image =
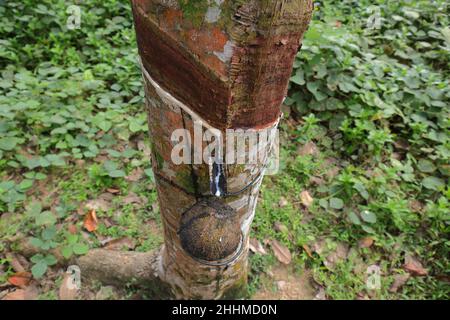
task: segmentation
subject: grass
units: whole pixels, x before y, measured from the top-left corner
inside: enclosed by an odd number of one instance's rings
[[[328,299],[448,299],[449,293],[449,158],[449,90],[450,37],[448,5],[445,1],[317,1],[314,19],[295,64],[281,129],[281,174],[265,178],[251,236],[263,243],[274,238],[290,250],[296,270],[310,269],[315,287],[322,287]],[[5,282],[13,272],[8,254],[15,249],[8,244],[19,234],[35,240],[51,258],[34,260],[30,265],[42,281],[54,278],[50,249],[77,248],[72,254],[81,254],[112,239],[133,238],[135,250],[146,251],[158,247],[163,239],[157,228],[160,222],[149,158],[146,118],[143,108],[143,92],[129,2],[116,0],[82,2],[81,29],[66,30],[66,2],[58,0],[8,2],[0,7],[0,165],[0,282]],[[250,296],[261,288],[264,273],[278,262],[270,249],[268,255],[251,255]],[[95,236],[81,230],[88,201],[104,206],[98,210],[100,225]],[[411,257],[427,270],[427,276],[412,276],[400,289],[390,290],[397,277],[408,272],[405,263]],[[377,265],[381,274],[379,290],[367,290],[367,269]],[[57,284],[41,292],[42,299],[57,299]],[[306,190],[313,200],[312,205],[306,205],[301,196]],[[76,238],[68,229],[75,226]]]

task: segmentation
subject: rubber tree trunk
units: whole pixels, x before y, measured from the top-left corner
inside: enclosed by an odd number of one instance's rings
[[[152,145],[152,163],[157,183],[158,195],[164,231],[165,242],[156,263],[157,275],[167,286],[173,297],[189,299],[237,298],[245,292],[247,277],[247,261],[250,225],[254,216],[259,189],[273,144],[274,133],[280,118],[280,108],[286,94],[293,63],[313,10],[311,0],[136,0],[132,0],[133,12],[140,58],[145,82],[146,102]],[[235,152],[249,160],[255,151],[251,148],[242,149],[236,137],[230,138],[230,129],[246,129],[268,138],[258,145],[258,160],[237,163],[230,155]],[[203,152],[211,142],[216,142],[211,161],[203,158]],[[191,161],[178,163],[173,156],[178,147],[183,158]],[[251,143],[247,141],[243,144],[248,147]]]

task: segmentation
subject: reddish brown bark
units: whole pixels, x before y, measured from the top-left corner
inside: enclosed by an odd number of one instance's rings
[[[189,106],[216,128],[248,128],[266,126],[276,121],[279,116],[279,108],[285,96],[294,58],[312,13],[312,2],[308,0],[285,1],[224,1],[220,7],[223,12],[217,22],[209,23],[204,21],[198,26],[184,16],[182,10],[173,2],[165,2],[172,5],[163,6],[161,1],[134,0],[134,14],[139,50],[143,64],[153,78],[165,89],[178,99]],[[221,54],[231,47],[233,52],[228,56]]]

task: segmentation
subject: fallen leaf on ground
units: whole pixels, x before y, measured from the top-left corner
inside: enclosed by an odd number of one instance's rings
[[[114,199],[114,195],[108,192],[105,192],[101,194],[97,197],[100,199],[102,199],[108,202],[110,202]]]
[[[261,254],[262,255],[266,255],[267,253],[263,246],[257,239],[251,238],[249,242],[249,248],[252,252]]]
[[[36,286],[35,285],[31,285],[23,289],[18,289],[14,291],[9,293],[5,296],[4,296],[2,300],[36,300],[38,296],[39,292]]]
[[[374,241],[374,239],[370,237],[366,237],[359,240],[358,244],[359,248],[369,248],[373,245]]]
[[[318,154],[318,150],[319,151],[315,143],[310,141],[305,144],[298,149],[298,154],[301,156],[311,155],[315,155]]]
[[[278,290],[284,290],[284,287],[285,289],[287,283],[285,282],[287,281],[280,280],[282,281],[277,281],[277,284]]]
[[[342,242],[338,242],[333,244],[333,249],[329,249],[326,239],[322,239],[313,244],[312,248],[314,252],[318,253],[324,260],[324,264],[329,270],[333,270],[336,264],[341,261],[347,258],[349,251],[348,245]],[[330,244],[332,243],[330,240]]]
[[[66,273],[64,276],[63,280],[59,289],[59,296],[60,300],[76,300],[78,294],[78,290],[77,286],[72,283],[73,279],[70,273]]]
[[[310,258],[313,258],[311,250],[308,245],[304,244],[306,245],[303,245],[302,247]]]
[[[32,278],[32,277],[31,273],[27,272],[17,272],[8,278],[8,282],[13,285],[19,287],[26,287],[30,282]]]
[[[133,170],[132,170],[129,175],[125,177],[125,180],[132,182],[136,182],[140,180],[141,180],[144,175],[144,170],[141,168],[137,168]]]
[[[424,205],[419,201],[414,199],[414,200],[409,201],[408,205],[410,209],[414,212],[418,212],[418,213],[422,211],[424,207]]]
[[[100,210],[105,212],[109,210],[111,206],[110,202],[106,201],[105,199],[99,198],[100,199],[91,200],[87,202],[85,206],[90,210],[96,210],[96,211]]]
[[[310,182],[314,184],[319,186],[324,184],[325,182],[325,180],[321,178],[317,177],[311,177],[310,180]]]
[[[313,300],[327,300],[326,297],[326,293],[324,288],[323,287],[319,287],[319,289]]]
[[[25,290],[23,289],[18,289],[14,291],[9,293],[5,296],[4,296],[2,300],[26,300],[25,295]]]
[[[115,188],[108,188],[107,191],[112,194],[116,194],[120,193],[120,190]]]
[[[115,287],[111,286],[102,286],[98,292],[97,293],[95,299],[98,300],[107,300],[114,299],[115,295],[116,295],[116,291]]]
[[[356,301],[357,300],[370,300],[369,296],[366,294],[362,292],[359,292],[357,295]]]
[[[288,248],[280,243],[276,240],[272,240],[271,244],[272,246],[273,251],[277,259],[282,263],[287,265],[291,263],[292,257],[290,252]]]
[[[406,255],[405,260],[404,269],[412,275],[415,276],[425,276],[429,273],[428,272],[417,258],[411,255]]]
[[[14,268],[12,269],[18,273],[23,272],[25,272],[25,269],[20,260],[19,256],[13,253],[9,253],[8,255],[7,253],[7,258],[9,259],[11,267]]]
[[[139,140],[137,144],[138,149],[143,152],[143,153],[146,158],[150,158],[151,154],[151,149],[143,140]]]
[[[121,250],[124,248],[126,248],[130,250],[133,250],[136,246],[133,239],[127,237],[123,237],[123,238],[111,240],[105,243],[105,249],[110,250]]]
[[[393,142],[394,146],[398,149],[407,150],[409,150],[409,145],[408,141],[407,141],[403,139],[399,139],[399,140]]]
[[[278,232],[283,233],[287,233],[289,231],[287,227],[283,224],[279,222],[275,222],[274,227],[274,229]]]
[[[325,266],[330,269],[334,269],[334,268],[337,263],[346,259],[349,250],[347,245],[343,243],[338,243],[336,250],[335,250],[329,254],[324,262]]]
[[[126,204],[132,204],[134,203],[138,204],[142,204],[142,200],[141,197],[137,196],[134,192],[130,192],[127,196],[123,198],[123,203]]]
[[[396,293],[399,289],[404,286],[410,277],[410,274],[406,273],[407,274],[398,274],[394,276],[394,281],[389,290],[389,292],[394,293]]]
[[[300,193],[301,204],[302,203],[305,207],[309,208],[312,204],[314,200],[311,196],[307,190],[305,190]]]
[[[281,207],[282,208],[286,206],[287,204],[288,206],[288,202],[286,198],[282,197],[281,197],[278,204],[280,208]]]
[[[96,211],[93,209],[88,212],[88,213],[85,217],[83,226],[84,226],[87,231],[92,232],[96,230],[97,230],[98,224],[97,216],[96,215]]]
[[[73,235],[76,234],[77,234],[78,231],[76,225],[72,224],[71,223],[68,227],[68,232]]]

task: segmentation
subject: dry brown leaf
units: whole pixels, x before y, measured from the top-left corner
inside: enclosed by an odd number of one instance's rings
[[[31,285],[23,289],[18,289],[4,296],[2,300],[36,300],[38,296],[39,292],[36,286],[35,285]]]
[[[312,245],[313,251],[320,255],[320,256],[324,258],[324,264],[329,270],[333,270],[336,264],[341,261],[347,258],[349,251],[348,245],[342,242],[334,242],[330,241],[327,243],[326,239],[321,239]]]
[[[141,197],[137,196],[134,192],[129,192],[129,194],[125,197],[123,199],[123,203],[126,204],[130,204],[134,203],[138,204],[142,204],[142,200]]]
[[[114,199],[114,195],[108,192],[105,192],[101,194],[97,197],[100,199],[102,199],[108,202],[110,202]]]
[[[105,243],[105,249],[110,250],[121,250],[124,248],[126,248],[130,250],[133,250],[136,246],[132,238],[124,237],[123,238],[115,239],[109,241]]]
[[[403,139],[399,139],[399,140],[393,142],[394,146],[398,149],[407,150],[409,150],[410,147],[408,141],[407,141]]]
[[[103,211],[105,212],[109,210],[111,206],[110,202],[102,198],[98,198],[98,199],[88,201],[85,206],[90,210],[94,210],[99,211],[97,210]]]
[[[18,273],[23,272],[25,272],[25,269],[20,260],[18,256],[19,255],[17,255],[13,253],[9,253],[8,255],[7,253],[7,258],[8,258],[13,269],[15,271]]]
[[[325,180],[319,177],[311,177],[310,180],[311,183],[319,186],[323,185],[325,182]]]
[[[314,200],[311,196],[307,190],[305,190],[300,193],[301,204],[302,203],[305,207],[309,208],[312,204]]]
[[[266,255],[267,253],[263,246],[257,239],[251,238],[249,242],[249,248],[252,252],[261,254],[262,255]]]
[[[374,241],[375,240],[371,237],[366,237],[359,240],[358,244],[359,248],[369,248],[373,245]]]
[[[408,273],[404,274],[398,274],[394,276],[394,281],[389,290],[389,292],[394,293],[396,293],[399,289],[404,286],[410,277],[410,274]]]
[[[68,227],[68,232],[73,235],[76,234],[77,234],[78,231],[76,225],[72,224],[71,223]]]
[[[112,194],[119,194],[120,192],[120,190],[115,188],[108,188],[107,191],[108,192]]]
[[[273,251],[277,259],[282,263],[287,265],[291,263],[292,257],[290,252],[288,248],[280,243],[276,240],[272,240],[272,243],[271,241]]]
[[[85,217],[83,226],[84,226],[87,231],[92,232],[96,230],[97,230],[98,224],[97,216],[96,215],[96,211],[93,209],[88,212],[88,213]]]
[[[151,156],[151,149],[143,140],[139,140],[137,144],[138,149],[143,152],[143,153],[146,158],[150,158]]]
[[[313,258],[311,250],[308,245],[304,244],[306,245],[303,245],[302,247],[310,258]]]
[[[31,273],[27,272],[17,272],[8,278],[8,282],[13,285],[19,287],[26,287],[30,282],[32,278],[32,277]]]
[[[328,269],[332,270],[338,262],[345,260],[347,258],[349,250],[348,246],[344,243],[338,243],[336,249],[329,254],[324,262],[324,264]]]
[[[102,286],[95,296],[95,300],[110,300],[117,299],[116,294],[116,288],[112,286]]]
[[[319,287],[319,288],[313,300],[327,300],[326,295],[325,289],[323,287]]]
[[[428,272],[417,258],[411,255],[406,255],[405,260],[404,269],[408,272],[413,276],[425,276],[429,273]]]
[[[278,204],[280,208],[282,208],[288,205],[288,201],[287,200],[285,197],[281,197]]]
[[[339,174],[340,168],[336,166],[331,167],[329,170],[327,170],[325,174],[329,179],[333,179],[335,177]]]
[[[286,288],[286,283],[287,285],[286,281],[280,280],[281,281],[277,281],[277,286],[278,290],[282,291],[283,290]]]
[[[313,155],[317,155],[318,153],[318,149],[315,143],[310,141],[305,144],[298,149],[298,153],[300,156]]]
[[[59,289],[59,296],[60,300],[76,300],[77,296],[78,296],[78,290],[76,286],[75,285],[71,285],[73,280],[72,277],[70,273],[66,273],[64,276],[63,280]]]
[[[423,210],[424,206],[420,201],[413,199],[414,200],[410,200],[408,204],[409,208],[414,212],[420,213]]]
[[[132,170],[129,175],[125,177],[126,180],[132,182],[136,182],[142,179],[144,175],[144,170],[141,168],[137,168],[133,170]]]
[[[289,230],[288,229],[285,225],[277,221],[274,225],[274,229],[278,232],[283,233],[288,233]]]
[[[25,290],[23,289],[18,289],[14,291],[9,293],[5,296],[4,296],[2,300],[26,300],[25,296],[26,294]]]

